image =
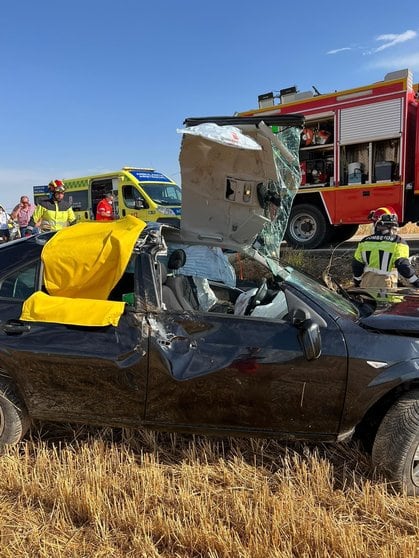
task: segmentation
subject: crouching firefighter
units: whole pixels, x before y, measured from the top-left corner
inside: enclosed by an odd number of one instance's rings
[[[377,288],[379,291],[396,288],[398,284],[398,273],[414,288],[419,288],[419,278],[409,259],[409,247],[406,241],[398,234],[398,217],[394,209],[390,207],[382,207],[370,212],[369,219],[372,220],[374,229],[372,234],[363,238],[357,246],[352,263],[353,279],[355,285],[364,288]]]
[[[65,186],[63,182],[57,179],[50,182],[48,186],[49,194],[48,198],[39,202],[30,220],[28,228],[33,232],[36,227],[42,231],[59,230],[77,222],[70,202],[64,200]]]

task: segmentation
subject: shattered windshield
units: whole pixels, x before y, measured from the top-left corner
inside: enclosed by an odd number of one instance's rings
[[[301,128],[294,126],[287,126],[281,127],[273,126],[271,140],[278,181],[269,181],[264,201],[265,216],[271,221],[265,225],[254,244],[254,248],[265,257],[272,272],[276,274],[279,268],[277,263],[280,253],[280,244],[284,237],[285,232],[293,201],[300,183],[299,149]]]
[[[359,311],[355,304],[327,287],[308,275],[294,269],[290,266],[281,269],[280,277],[289,283],[297,286],[300,292],[302,292],[309,298],[324,307],[328,306],[336,312],[349,318],[356,319],[359,315]]]

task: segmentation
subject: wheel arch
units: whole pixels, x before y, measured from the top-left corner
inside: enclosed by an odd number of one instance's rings
[[[415,389],[419,389],[419,377],[409,380],[404,381],[385,393],[369,407],[359,423],[356,425],[353,437],[361,443],[365,450],[371,452],[374,441],[379,427],[384,417],[395,402],[404,394]]]
[[[333,224],[331,222],[330,216],[320,192],[311,192],[309,193],[296,195],[293,202],[293,206],[304,204],[310,204],[316,207],[322,211],[327,220],[329,224]]]
[[[21,389],[19,389],[19,385],[15,378],[5,368],[0,366],[0,383],[7,383],[9,388],[13,393],[15,397],[19,399],[25,407],[26,411],[28,409],[25,398]]]

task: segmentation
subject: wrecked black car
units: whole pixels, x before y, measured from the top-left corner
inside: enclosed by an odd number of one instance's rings
[[[58,232],[21,239],[0,248],[0,445],[19,442],[33,419],[135,427],[218,435],[241,435],[330,442],[345,440],[359,432],[371,440],[373,464],[398,488],[412,495],[419,495],[419,299],[407,293],[381,302],[336,292],[291,267],[282,266],[278,257],[278,240],[285,227],[283,222],[299,180],[298,161],[292,157],[294,137],[298,151],[298,121],[279,122],[280,132],[273,134],[270,123],[233,121],[238,131],[230,130],[231,122],[187,121],[180,154],[183,188],[183,216],[180,230],[156,223],[145,223],[131,216],[111,223],[81,223]],[[260,279],[254,284],[254,269]],[[253,277],[245,282],[248,269]]]

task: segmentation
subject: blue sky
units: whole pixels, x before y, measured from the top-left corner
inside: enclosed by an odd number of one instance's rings
[[[32,195],[32,185],[45,183],[54,178],[67,178],[115,170],[127,165],[157,168],[180,182],[178,159],[180,136],[176,131],[189,116],[226,115],[256,107],[258,94],[294,85],[301,91],[310,90],[313,85],[322,93],[359,86],[383,79],[387,72],[408,68],[414,72],[414,83],[419,82],[419,9],[416,1],[383,1],[379,3],[354,0],[345,3],[324,1],[296,2],[233,0],[216,0],[206,3],[189,0],[155,0],[149,3],[138,0],[53,0],[4,0],[0,14],[0,203],[10,210],[22,194]]]

